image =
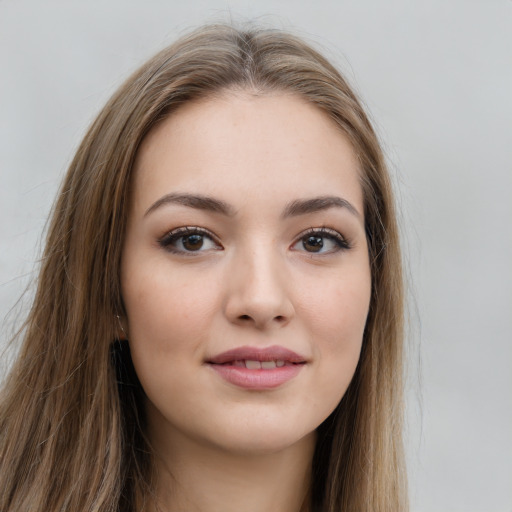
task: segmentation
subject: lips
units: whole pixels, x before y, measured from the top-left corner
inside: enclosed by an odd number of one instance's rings
[[[305,363],[307,359],[292,351],[281,346],[274,346],[263,348],[245,346],[243,347],[239,347],[219,354],[208,360],[209,363],[214,364],[224,364],[236,361],[256,361],[260,362],[279,361],[283,361],[289,363]]]
[[[221,353],[205,361],[220,377],[232,384],[246,389],[261,390],[275,388],[284,384],[297,375],[307,363],[306,358],[290,350],[280,346],[274,346],[266,348],[248,347],[240,347]]]
[[[285,366],[287,364],[293,364],[295,363],[290,363],[283,360],[259,361],[257,360],[237,360],[230,362],[224,364],[231,365],[238,367],[244,367],[251,370],[261,369],[270,370],[281,367]]]

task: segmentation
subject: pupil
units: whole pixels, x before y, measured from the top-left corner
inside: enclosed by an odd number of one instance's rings
[[[203,244],[203,236],[198,234],[194,234],[183,237],[183,245],[187,250],[191,250],[192,251],[197,250],[201,248]]]
[[[305,249],[311,252],[318,252],[322,249],[323,245],[323,241],[322,237],[316,236],[309,236],[303,241],[303,245]]]

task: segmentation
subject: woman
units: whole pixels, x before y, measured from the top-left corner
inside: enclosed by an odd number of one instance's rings
[[[4,389],[0,414],[1,449],[0,510],[149,511],[204,510],[349,511],[394,511],[407,509],[401,436],[402,416],[402,284],[397,228],[389,180],[378,141],[360,104],[340,74],[318,53],[293,36],[276,31],[239,31],[226,25],[201,28],[158,54],[127,80],[98,116],[79,148],[66,177],[51,220],[34,303],[24,329],[24,343]]]

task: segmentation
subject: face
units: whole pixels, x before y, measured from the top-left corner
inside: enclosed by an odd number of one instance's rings
[[[358,362],[370,298],[371,280],[363,214],[363,199],[356,156],[345,138],[325,114],[296,96],[282,94],[258,96],[231,92],[223,97],[187,104],[154,129],[143,142],[136,161],[130,210],[122,260],[122,292],[127,314],[125,322],[134,365],[146,394],[150,437],[190,442],[240,452],[284,449],[314,434],[315,429],[333,411],[347,389]]]

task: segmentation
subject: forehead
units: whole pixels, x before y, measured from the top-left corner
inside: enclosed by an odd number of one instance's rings
[[[359,180],[359,166],[354,152],[346,137],[326,114],[300,97],[283,93],[256,95],[245,92],[228,91],[219,96],[189,103],[179,109],[151,131],[141,145],[136,159],[134,179],[134,200],[137,206],[142,208],[162,195],[173,191],[188,192],[196,191],[229,199],[225,196],[253,198],[263,195],[279,198],[279,192],[298,197],[330,194],[335,190],[347,197],[362,212],[362,192]]]

